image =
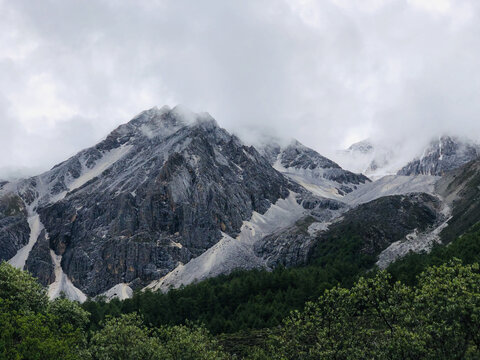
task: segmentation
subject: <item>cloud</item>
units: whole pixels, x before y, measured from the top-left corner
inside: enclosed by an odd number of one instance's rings
[[[191,1],[105,1],[55,0],[39,2],[20,0],[9,2],[0,0],[0,151],[0,167],[49,167],[87,146],[92,145],[119,124],[127,121],[141,110],[155,106],[183,104],[195,111],[208,111],[221,125],[247,139],[263,138],[259,132],[268,132],[275,136],[294,137],[328,156],[334,156],[337,148],[364,137],[395,143],[408,144],[409,149],[418,149],[433,136],[446,132],[480,138],[479,104],[480,86],[479,62],[480,10],[477,0],[364,0],[360,1],[344,0],[256,0],[234,2],[221,0]]]

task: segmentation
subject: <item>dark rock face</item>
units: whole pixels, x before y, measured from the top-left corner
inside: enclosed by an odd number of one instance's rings
[[[74,285],[89,295],[96,295],[122,281],[142,286],[174,269],[180,263],[186,263],[219,241],[222,231],[235,238],[244,220],[249,220],[254,210],[262,214],[276,201],[287,196],[292,185],[279,173],[252,147],[244,146],[238,139],[219,127],[209,115],[196,116],[189,124],[176,110],[152,109],[141,114],[130,122],[119,127],[98,145],[82,152],[55,167],[49,172],[23,182],[20,188],[26,204],[38,203],[36,209],[48,235],[48,246],[58,255],[62,255],[62,268]],[[51,261],[47,255],[46,241],[43,236],[32,251],[27,267],[46,284],[53,282]],[[41,192],[46,187],[50,192]]]
[[[279,265],[286,266],[298,266],[306,263],[311,249],[315,242],[316,232],[309,230],[317,224],[321,224],[325,228],[327,223],[344,212],[348,210],[348,206],[338,201],[327,199],[309,198],[304,199],[302,204],[304,208],[311,210],[309,215],[297,221],[294,226],[277,232],[264,238],[262,242],[255,244],[254,248],[256,255],[262,258],[271,269]]]
[[[316,169],[314,168],[332,169],[341,169],[339,165],[332,161],[322,156],[313,150],[304,146],[296,140],[294,142],[282,150],[281,157],[281,163],[284,167],[289,168]]]
[[[4,260],[8,260],[16,254],[18,250],[27,244],[29,240],[29,227],[27,219],[27,212],[23,202],[19,196],[9,193],[0,198],[0,261]]]
[[[402,239],[416,229],[422,231],[438,223],[444,217],[440,214],[441,202],[437,197],[423,193],[403,195],[387,196],[361,205],[345,213],[329,226],[328,230],[319,234],[310,256],[312,258],[320,258],[328,254],[330,245],[341,241],[348,242],[349,246],[355,246],[361,254],[369,255],[373,258],[394,242]]]
[[[471,142],[463,141],[455,137],[444,136],[439,139],[431,142],[430,146],[425,150],[422,157],[411,162],[400,170],[397,175],[433,175],[442,176],[447,172],[455,169],[479,157],[480,155],[480,146]]]
[[[303,226],[299,224],[280,233],[274,234],[266,237],[263,243],[255,247],[255,253],[265,259],[268,266],[272,268],[282,265],[287,267],[301,265],[306,263],[311,247],[315,240],[306,230],[300,227]],[[304,219],[305,223],[310,219]]]
[[[55,281],[55,269],[50,252],[51,251],[49,242],[47,238],[44,229],[40,235],[37,241],[32,249],[28,258],[25,265],[25,269],[35,275],[43,285],[47,286]]]

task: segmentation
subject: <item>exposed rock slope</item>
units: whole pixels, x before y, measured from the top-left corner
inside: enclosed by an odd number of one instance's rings
[[[336,163],[326,158],[295,140],[287,146],[282,147],[279,144],[273,143],[263,146],[260,151],[269,161],[274,168],[315,195],[323,197],[339,199],[346,194],[355,190],[360,186],[371,181],[367,177],[361,174],[355,174],[349,171],[343,169]]]
[[[200,255],[223,238],[223,233],[233,238],[239,233],[244,221],[249,220],[254,212],[265,213],[273,203],[288,196],[290,187],[296,188],[279,173],[252,147],[248,147],[219,127],[208,114],[195,115],[178,108],[172,110],[155,108],[144,112],[128,123],[119,127],[95,147],[85,150],[46,173],[8,186],[4,193],[19,194],[27,206],[38,215],[45,232],[36,236],[31,253],[36,259],[26,259],[28,268],[47,284],[52,282],[51,270],[60,255],[61,268],[74,286],[89,295],[96,295],[119,283],[129,283],[133,286],[141,286],[168,273],[178,265]],[[18,242],[23,245],[26,241],[24,228],[19,238]],[[54,253],[48,260],[46,240]],[[2,256],[6,259],[13,254],[10,250]]]
[[[402,240],[409,234],[415,231],[421,232],[433,228],[443,220],[442,211],[442,203],[437,197],[422,193],[413,193],[405,195],[386,196],[358,206],[345,213],[339,218],[335,219],[327,229],[319,233],[310,256],[313,260],[323,258],[332,253],[341,253],[343,248],[347,251],[354,249],[358,257],[364,257],[366,264],[375,262],[378,256],[393,243]]]

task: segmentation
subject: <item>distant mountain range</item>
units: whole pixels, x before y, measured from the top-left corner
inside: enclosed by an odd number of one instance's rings
[[[367,139],[353,144],[347,149],[339,152],[338,156],[346,166],[364,174],[372,178],[377,179],[383,176],[395,174],[402,175],[431,175],[440,176],[473,160],[480,156],[480,144],[473,141],[455,136],[445,135],[431,141],[424,148],[416,157],[407,163],[402,163],[402,156],[396,148],[383,145],[376,144],[372,141]]]
[[[389,165],[390,152],[366,141],[352,145],[343,155],[370,160],[363,173],[352,173],[295,140],[285,146],[273,141],[258,147],[248,146],[219,126],[208,113],[196,114],[181,107],[147,110],[113,131],[100,143],[79,153],[44,173],[30,178],[0,183],[0,259],[32,272],[47,287],[52,298],[63,292],[69,297],[80,301],[101,294],[123,298],[131,296],[132,290],[147,287],[164,290],[232,271],[238,268],[248,268],[303,265],[321,238],[352,226],[361,227],[365,242],[362,251],[378,258],[381,267],[411,250],[427,250],[442,238],[442,233],[456,208],[436,187],[439,178],[479,157],[479,146],[451,137],[443,137],[431,143],[422,156],[401,168],[398,173],[373,182],[367,176]]]

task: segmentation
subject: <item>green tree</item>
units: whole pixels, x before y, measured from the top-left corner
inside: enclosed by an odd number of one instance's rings
[[[156,331],[156,336],[160,339],[162,350],[163,359],[174,360],[219,360],[228,359],[228,355],[223,351],[217,342],[204,327],[190,325],[188,326],[181,325],[170,327],[162,327]]]
[[[479,359],[480,345],[480,273],[479,264],[463,265],[456,259],[447,264],[428,268],[419,278],[419,287],[416,292],[414,310],[420,324],[418,328],[427,344],[430,359],[463,359],[467,357],[472,357],[476,352]]]
[[[71,324],[73,328],[85,330],[89,322],[90,313],[83,309],[78,302],[71,301],[64,297],[59,297],[49,303],[49,311],[56,319],[58,323],[62,325]]]
[[[89,357],[85,347],[85,341],[84,332],[80,329],[76,329],[70,324],[61,324],[55,316],[49,313],[21,313],[3,306],[3,300],[0,299],[0,359],[12,359],[53,360],[64,359],[68,360],[83,359],[88,359]]]
[[[28,272],[17,269],[6,262],[2,262],[0,265],[0,299],[4,299],[4,307],[7,303],[10,309],[22,312],[27,312],[31,311],[35,312],[42,311],[47,308],[48,299],[45,288]]]
[[[294,311],[285,321],[280,335],[272,336],[266,349],[252,349],[251,359],[263,358],[270,359],[413,359],[479,359],[480,315],[480,276],[479,265],[462,265],[458,260],[436,267],[431,267],[419,276],[418,287],[414,289],[392,279],[391,275],[385,271],[379,272],[374,276],[358,280],[350,290],[338,287],[326,291],[317,301],[308,303],[303,311]]]
[[[104,360],[133,360],[142,359],[147,360],[162,359],[160,345],[158,339],[152,336],[152,331],[146,328],[143,324],[142,320],[136,313],[122,315],[117,318],[108,318],[105,322],[103,328],[94,334],[92,338],[90,347],[93,359]]]
[[[37,359],[41,360],[54,359],[89,359],[86,351],[85,334],[82,328],[89,314],[77,305],[63,298],[49,305],[46,291],[30,273],[15,268],[4,261],[0,266],[0,359]]]

